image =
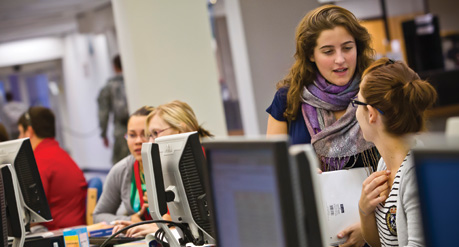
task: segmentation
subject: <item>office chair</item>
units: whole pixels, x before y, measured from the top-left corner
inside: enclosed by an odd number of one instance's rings
[[[97,202],[102,192],[102,186],[103,188],[102,180],[98,177],[94,177],[88,180],[87,200],[86,205],[86,225],[90,225],[94,224],[93,216],[93,212],[95,208]]]

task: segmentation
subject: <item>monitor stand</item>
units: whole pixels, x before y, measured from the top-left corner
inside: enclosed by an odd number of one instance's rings
[[[170,247],[181,247],[180,243],[174,235],[171,230],[166,224],[162,223],[157,223],[157,226],[163,230],[165,234],[165,237]],[[163,220],[160,211],[158,203],[157,205],[157,200],[151,200],[149,204],[150,214],[153,220]],[[154,233],[152,234],[148,234],[145,239],[148,241],[154,240]],[[152,197],[157,199],[157,195],[156,192],[157,192],[156,188],[154,188]],[[153,186],[156,187],[154,183],[149,183]],[[145,171],[149,170],[147,169],[149,168],[145,169],[146,167],[144,166]],[[150,178],[154,179],[154,177],[150,176]]]

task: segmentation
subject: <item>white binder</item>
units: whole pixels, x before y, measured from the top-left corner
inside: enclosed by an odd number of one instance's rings
[[[321,174],[316,174],[315,185],[320,192],[316,202],[318,203],[319,214],[323,214],[321,218],[325,228],[324,233],[328,243],[333,246],[344,243],[347,239],[341,239],[337,238],[337,234],[349,226],[360,221],[359,215],[358,202],[360,198],[363,181],[369,176],[369,170],[366,168],[352,168],[354,169],[325,172]]]

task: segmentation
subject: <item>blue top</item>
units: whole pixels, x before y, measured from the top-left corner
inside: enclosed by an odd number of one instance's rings
[[[307,129],[301,109],[299,106],[297,114],[296,119],[288,123],[288,135],[290,136],[291,144],[309,144],[311,141],[311,137]],[[266,110],[273,118],[279,121],[287,122],[287,119],[283,115],[287,107],[287,99],[288,87],[285,87],[278,89],[271,104]]]

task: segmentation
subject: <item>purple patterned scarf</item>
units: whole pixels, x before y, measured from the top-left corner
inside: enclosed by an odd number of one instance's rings
[[[356,76],[346,86],[337,86],[328,82],[318,73],[315,82],[309,85],[304,88],[302,98],[302,111],[307,128],[311,136],[311,142],[324,167],[328,170],[337,170],[342,169],[349,160],[351,156],[355,157],[354,162],[357,158],[357,155],[373,147],[373,144],[365,141],[355,116],[356,109],[350,103],[351,99],[357,95],[359,89],[360,77]],[[333,111],[347,110],[342,117],[336,120]]]

